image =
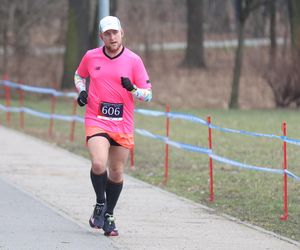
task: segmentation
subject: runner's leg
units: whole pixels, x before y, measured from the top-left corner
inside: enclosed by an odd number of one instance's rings
[[[90,174],[92,183],[96,194],[96,204],[92,215],[89,221],[91,227],[102,228],[104,223],[104,211],[105,195],[105,191],[107,180],[107,173],[106,168],[110,144],[106,138],[101,136],[96,136],[89,139],[87,143],[90,155],[92,165]]]
[[[104,194],[107,180],[106,168],[108,157],[110,144],[108,140],[104,137],[100,136],[96,136],[91,138],[90,138],[87,143],[90,155],[92,165],[91,170],[91,179],[97,198],[97,202],[100,203],[104,203],[105,199],[105,198]]]
[[[107,182],[106,191],[106,200],[107,208],[105,214],[105,221],[103,227],[106,236],[118,236],[118,231],[115,224],[115,219],[113,215],[113,212],[123,187],[123,176],[125,163],[128,157],[129,150],[123,147],[119,146],[111,146],[109,154],[109,178]]]
[[[126,161],[128,157],[129,151],[128,149],[120,146],[112,146],[109,151],[109,177],[107,183],[106,191],[107,201],[107,212],[111,214],[113,214],[114,207],[116,206],[119,196],[122,190],[123,184],[123,180],[124,168]]]

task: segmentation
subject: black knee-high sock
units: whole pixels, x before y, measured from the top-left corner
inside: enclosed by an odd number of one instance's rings
[[[107,180],[107,171],[99,175],[94,174],[91,169],[90,173],[91,181],[96,194],[96,202],[100,204],[105,203],[105,192]]]
[[[123,187],[123,181],[119,183],[115,183],[108,179],[107,181],[106,190],[106,196],[107,206],[106,213],[113,214],[114,209],[116,205],[121,192]]]

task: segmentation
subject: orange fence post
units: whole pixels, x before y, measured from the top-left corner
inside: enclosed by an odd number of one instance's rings
[[[5,96],[6,104],[6,108],[9,108],[10,106],[11,101],[10,92],[10,87],[6,85],[5,86]],[[11,119],[11,115],[10,111],[6,111],[6,122],[9,127]],[[6,81],[8,80],[8,78],[7,74],[4,74],[3,76],[3,80]]]
[[[6,93],[6,89],[4,84],[4,86],[3,90],[4,88],[3,97],[2,94],[1,90],[0,92],[0,98],[4,97],[3,98],[3,99],[7,97],[5,97]],[[5,81],[7,79],[7,75],[5,72],[2,76],[2,80]],[[0,123],[1,125],[1,121],[0,119]]]
[[[283,209],[284,214],[279,218],[284,221],[288,219],[288,190],[287,175],[286,171],[288,166],[287,163],[287,145],[286,141],[283,141],[283,167],[284,171],[283,178],[283,200],[284,204]],[[287,134],[286,129],[286,122],[283,122],[282,127],[283,136],[286,137]]]
[[[209,168],[210,186],[210,201],[213,202],[214,200],[214,191],[213,174],[213,161],[211,157],[209,157]],[[207,117],[208,127],[208,139],[209,149],[213,150],[212,149],[212,130],[210,126],[211,122],[211,117],[209,116]]]
[[[166,184],[168,182],[169,170],[169,146],[166,142],[165,147],[165,172],[164,179],[163,183]],[[166,119],[166,136],[169,140],[169,120],[170,120],[168,116],[169,111],[170,113],[170,109],[169,105],[166,105],[166,114],[167,112]]]
[[[74,119],[71,123],[70,134],[70,141],[72,142],[74,141],[75,125],[76,121]],[[74,99],[73,104],[73,110],[72,115],[75,116],[77,112],[77,101],[78,100]]]
[[[24,92],[20,87],[19,92],[19,106],[20,108],[23,107],[24,103]],[[22,110],[20,113],[20,128],[24,129],[24,113]]]
[[[51,102],[51,115],[53,115],[55,112],[56,100],[56,96],[52,95]],[[51,118],[50,117],[49,130],[48,132],[50,138],[51,137],[53,132],[54,120],[52,116]]]
[[[134,146],[131,150],[130,148],[130,169],[133,170],[135,169],[134,160]]]

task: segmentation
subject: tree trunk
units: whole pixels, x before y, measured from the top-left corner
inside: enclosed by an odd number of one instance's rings
[[[89,1],[73,0],[69,0],[68,21],[68,26],[66,40],[66,49],[64,61],[64,70],[61,88],[64,89],[74,88],[74,74],[79,64],[82,57],[86,51],[89,47]]]
[[[94,11],[93,19],[93,23],[92,30],[90,33],[89,44],[89,48],[95,48],[99,46],[99,21],[100,23],[99,16],[99,1],[97,0],[94,6],[95,6],[93,11]]]
[[[296,55],[299,57],[300,53],[300,1],[298,0],[290,0],[289,3],[289,10],[291,30],[291,39],[292,47]]]
[[[276,0],[271,0],[269,4],[270,16],[270,45],[271,43],[270,50],[270,64],[272,64],[275,62],[277,46],[276,37],[277,39],[276,32]]]
[[[110,0],[110,15],[115,16],[116,16],[117,11],[118,7],[118,1],[116,0]]]
[[[188,24],[187,42],[187,46],[185,58],[183,62],[183,66],[192,67],[196,67],[201,68],[205,67],[204,52],[203,39],[204,41],[203,28],[203,0],[187,0],[187,18]]]
[[[6,21],[3,25],[2,31],[3,41],[3,45],[2,43],[3,48],[3,52],[2,65],[2,72],[3,74],[7,74],[8,72],[7,73],[8,67],[7,67],[8,65],[8,57],[7,46],[8,48],[7,44],[8,40],[7,36],[8,26],[7,28],[8,23]]]
[[[235,4],[236,14],[238,26],[238,47],[236,51],[235,58],[235,62],[233,74],[232,86],[230,99],[229,104],[229,108],[239,108],[238,102],[239,92],[240,79],[242,68],[243,55],[244,39],[244,35],[245,25],[250,13],[266,3],[266,1],[256,0],[235,0]]]
[[[261,38],[265,37],[266,17],[266,11],[264,8],[264,6],[260,7],[262,8],[258,8],[258,10],[254,12],[251,19],[252,19],[252,29],[253,31],[252,36],[256,38]],[[269,0],[271,1],[273,0]]]
[[[27,55],[29,44],[29,27],[23,23],[26,23],[26,19],[30,5],[29,1],[22,1],[22,4],[19,6],[17,6],[14,12],[14,21],[15,47],[15,56],[17,60],[15,66],[16,64],[16,67],[15,76],[18,82],[21,82],[23,77],[23,62]],[[22,27],[22,29],[19,28]]]
[[[235,62],[233,74],[232,89],[230,101],[229,106],[229,108],[237,108],[239,107],[238,103],[239,89],[239,85],[242,67],[243,56],[244,38],[244,33],[245,21],[242,21],[238,26],[238,47],[236,51],[235,58]]]

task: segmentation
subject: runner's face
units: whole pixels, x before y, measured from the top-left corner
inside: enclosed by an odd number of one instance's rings
[[[123,31],[121,30],[108,30],[105,32],[100,34],[100,37],[103,41],[106,49],[111,53],[116,53],[120,51],[118,50],[121,50],[123,34]]]

